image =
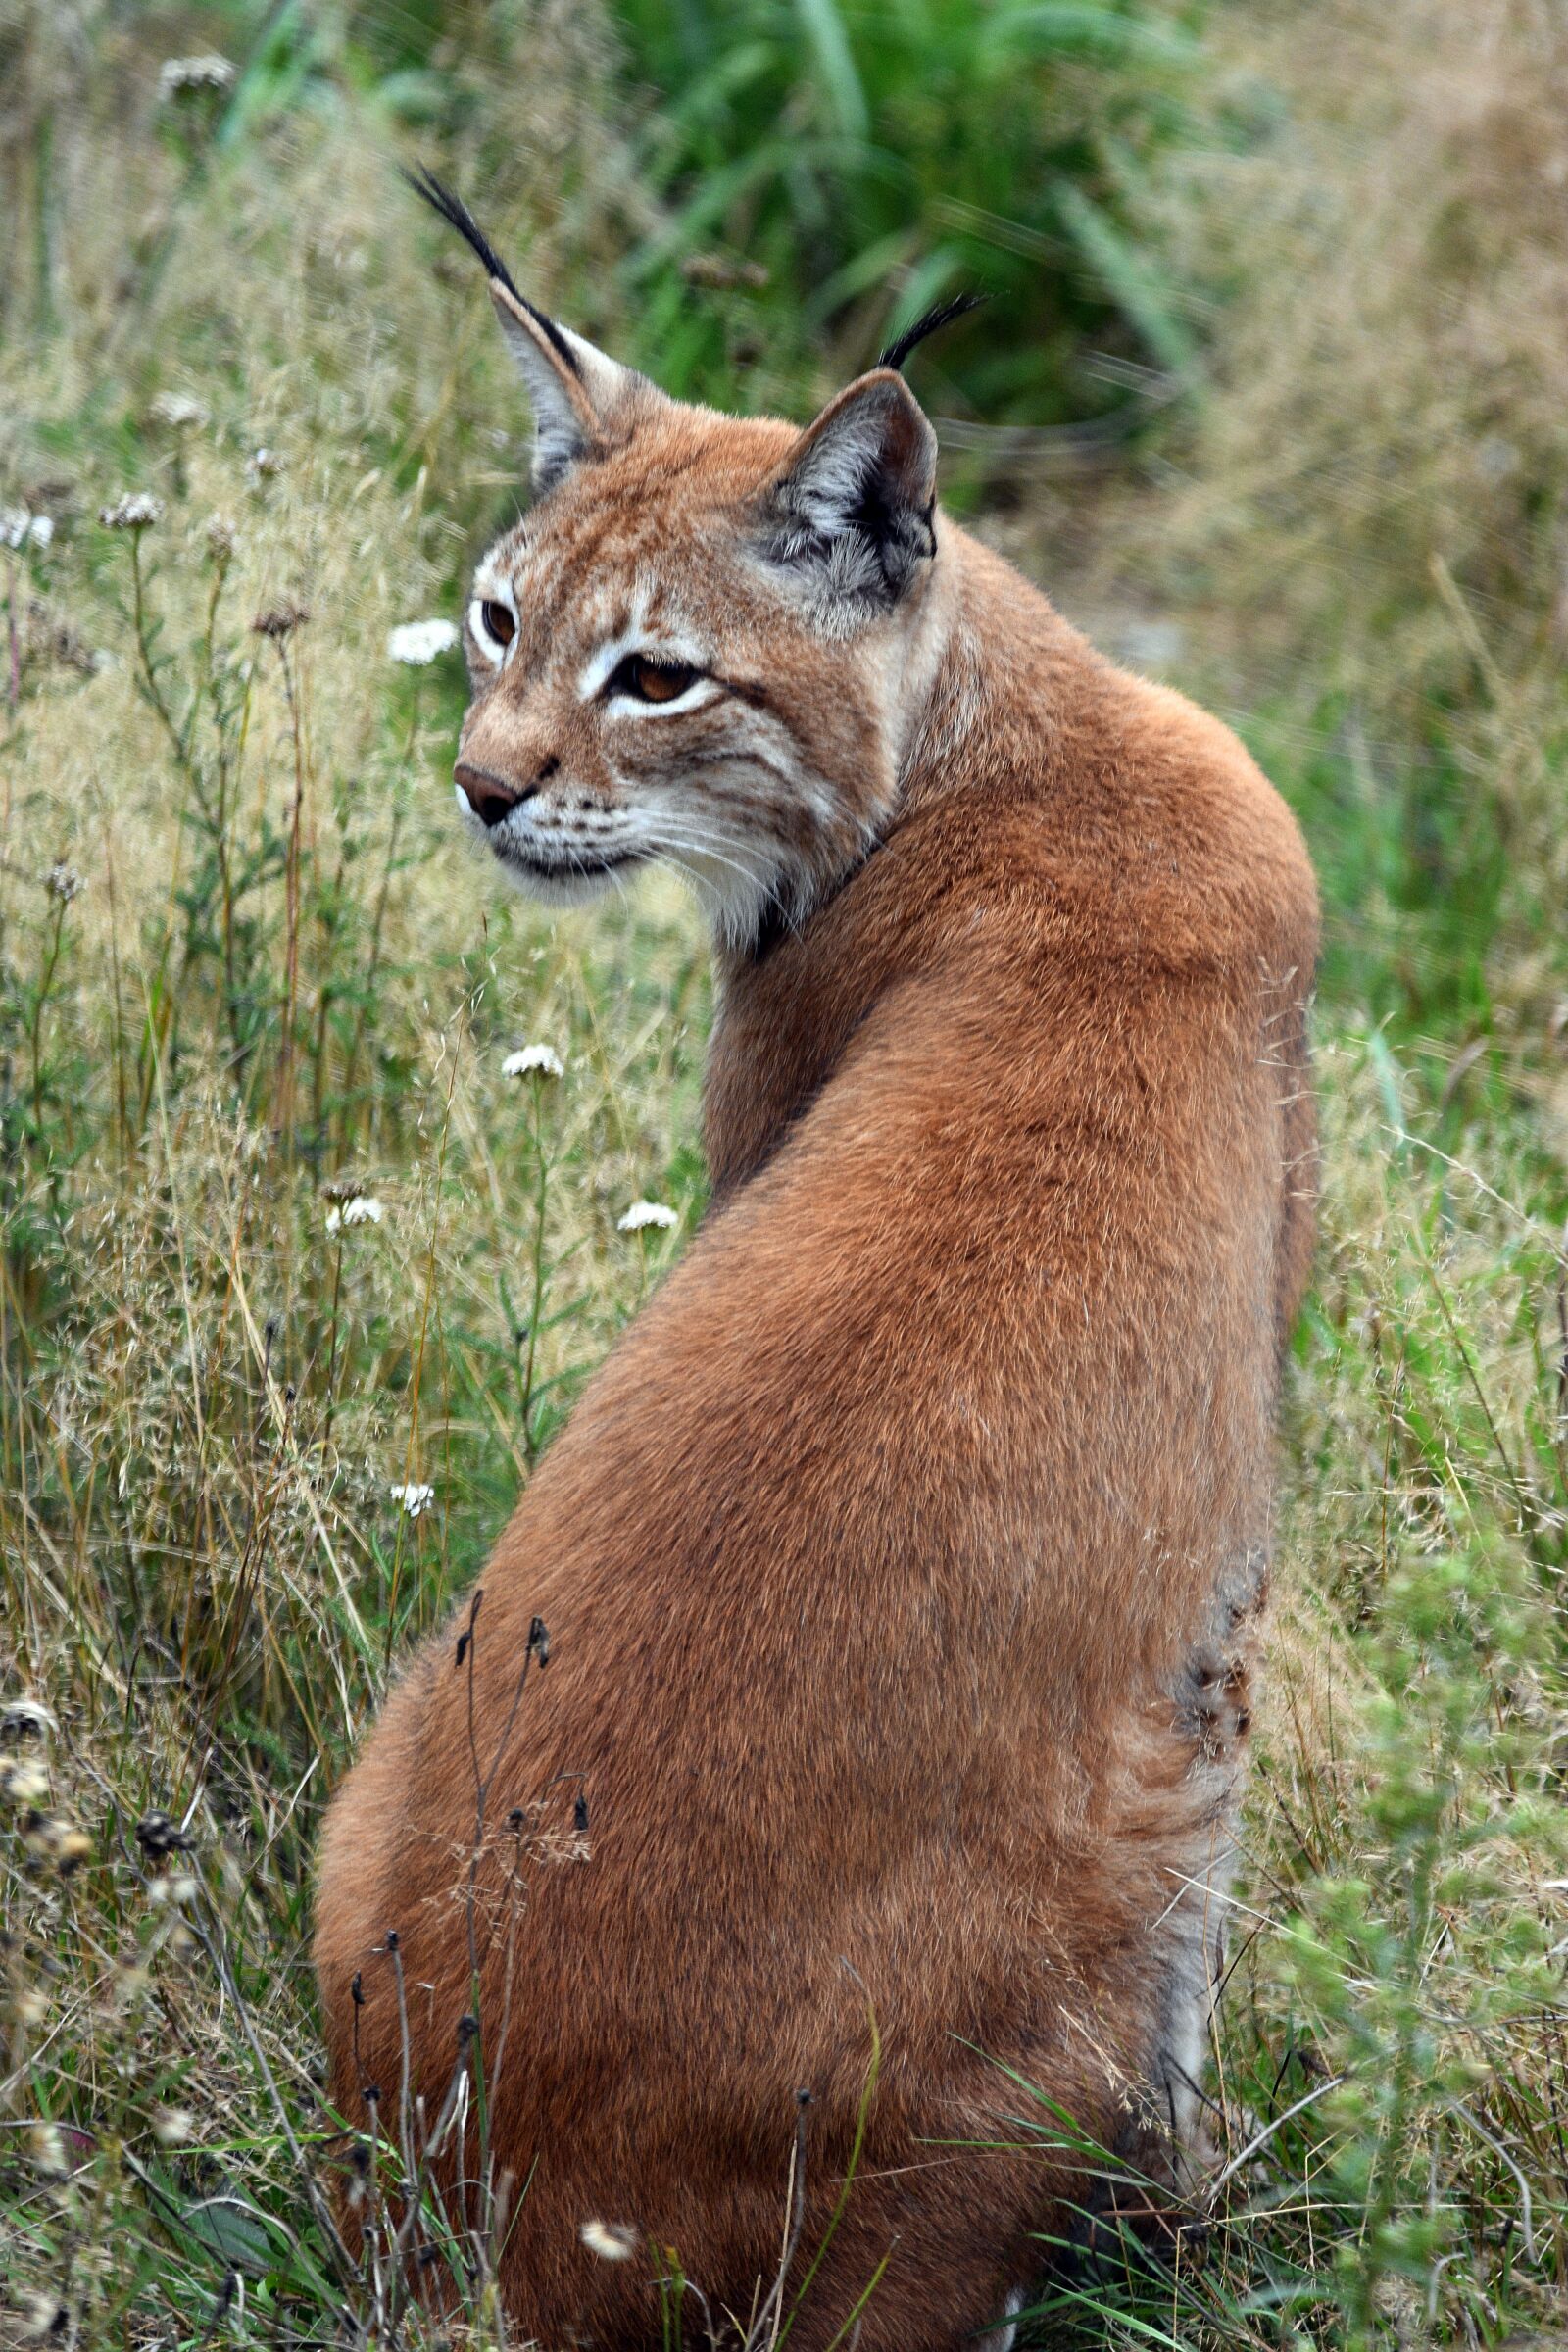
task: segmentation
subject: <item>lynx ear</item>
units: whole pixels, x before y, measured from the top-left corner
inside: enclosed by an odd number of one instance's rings
[[[503,333],[526,384],[534,417],[533,488],[542,495],[578,464],[600,452],[609,444],[611,414],[642,379],[524,302],[510,285],[493,276],[489,291]]]
[[[632,390],[645,387],[645,380],[560,325],[521,295],[504,263],[462,200],[424,169],[402,172],[408,184],[466,239],[488,272],[492,300],[504,334],[526,383],[534,413],[535,438],[532,477],[536,492],[548,490],[578,463],[604,448],[612,436],[611,414]]]
[[[921,564],[935,554],[936,434],[903,379],[892,368],[880,367],[841,391],[802,435],[764,494],[768,560],[794,570],[815,598],[891,607],[906,592]]]

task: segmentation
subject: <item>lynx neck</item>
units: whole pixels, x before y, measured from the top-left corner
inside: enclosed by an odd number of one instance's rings
[[[944,922],[954,920],[950,871],[942,855],[942,810],[956,795],[977,788],[991,799],[1031,790],[1049,724],[1049,698],[1068,690],[1073,671],[1095,657],[1041,594],[987,549],[943,519],[942,577],[933,582],[932,609],[893,688],[889,734],[896,748],[897,781],[888,817],[870,853],[800,927],[785,927],[755,953],[718,948],[714,963],[715,1012],[704,1088],[704,1136],[715,1202],[758,1172],[831,1077],[851,1040],[879,997],[929,956]]]

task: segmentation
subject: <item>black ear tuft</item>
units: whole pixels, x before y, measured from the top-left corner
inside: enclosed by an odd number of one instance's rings
[[[508,270],[463,201],[422,166],[412,172],[399,166],[400,176],[469,244],[492,279],[498,280],[546,336],[562,362],[580,380],[582,368],[559,325],[520,293]]]
[[[957,318],[983,306],[991,298],[985,293],[965,292],[928,310],[881,352],[875,366],[901,370],[905,361],[919,344]]]

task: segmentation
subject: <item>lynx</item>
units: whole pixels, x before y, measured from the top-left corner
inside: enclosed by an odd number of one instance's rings
[[[1282,1352],[1309,1266],[1315,1155],[1305,1027],[1318,921],[1311,872],[1294,820],[1233,735],[1173,692],[1117,669],[936,503],[936,438],[892,350],[804,428],[679,404],[527,303],[463,206],[432,182],[424,190],[475,249],[534,411],[534,503],[480,563],[466,624],[473,686],[454,770],[463,823],[513,885],[564,905],[659,858],[689,875],[712,922],[716,1004],[703,1107],[712,1204],[680,1261],[606,1360],[528,1486],[487,1567],[471,1645],[455,1627],[415,1658],[329,1810],[320,1855],[316,1952],[337,2106],[355,2124],[408,2073],[434,2117],[466,2035],[480,2042],[492,2151],[514,2183],[500,2287],[515,2329],[544,2346],[637,2352],[662,2340],[656,2274],[672,2248],[713,2316],[753,2314],[778,2265],[787,2186],[805,2171],[786,2300],[794,2352],[858,2339],[862,2352],[943,2352],[996,2341],[1097,2192],[1072,2132],[1011,2127],[1033,2084],[1084,2136],[1179,2188],[1195,2143],[1269,1554]],[[524,1857],[525,1899],[503,1905],[509,1836]],[[478,1759],[494,1777],[475,1845]]]

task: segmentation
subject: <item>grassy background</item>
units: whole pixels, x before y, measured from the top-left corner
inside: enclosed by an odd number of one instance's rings
[[[956,503],[1115,653],[1192,688],[1238,723],[1304,819],[1328,905],[1318,1033],[1327,1149],[1320,1275],[1297,1342],[1271,1663],[1209,2120],[1225,2159],[1205,2257],[1064,2284],[1042,2339],[1197,2346],[1521,2342],[1560,2313],[1568,2209],[1563,2134],[1568,1408],[1564,405],[1568,402],[1568,29],[1546,0],[1214,0],[1205,8],[1004,0],[631,0],[631,5],[35,7],[10,0],[0,42],[0,504],[53,525],[1,557],[7,641],[0,648],[0,1699],[32,1701],[0,1730],[2,2328],[71,2345],[294,2341],[392,2329],[332,2266],[299,2184],[333,2166],[304,1947],[313,1826],[400,1648],[466,1585],[572,1395],[681,1240],[616,1229],[636,1197],[701,1211],[695,1108],[708,1004],[704,941],[672,884],[551,926],[457,855],[445,777],[464,689],[456,656],[413,671],[386,658],[396,623],[456,609],[467,564],[514,504],[526,424],[471,270],[397,187],[391,160],[418,152],[469,192],[530,291],[683,394],[803,416],[936,293],[978,282],[997,299],[917,363]],[[164,61],[213,51],[235,68],[222,89],[160,97]],[[476,2252],[453,2249],[468,2333],[497,2334]],[[505,1078],[505,1054],[538,1039],[566,1060],[560,1081]],[[127,490],[160,504],[144,533],[98,521]],[[1018,2136],[1055,2127],[1020,2085]]]

